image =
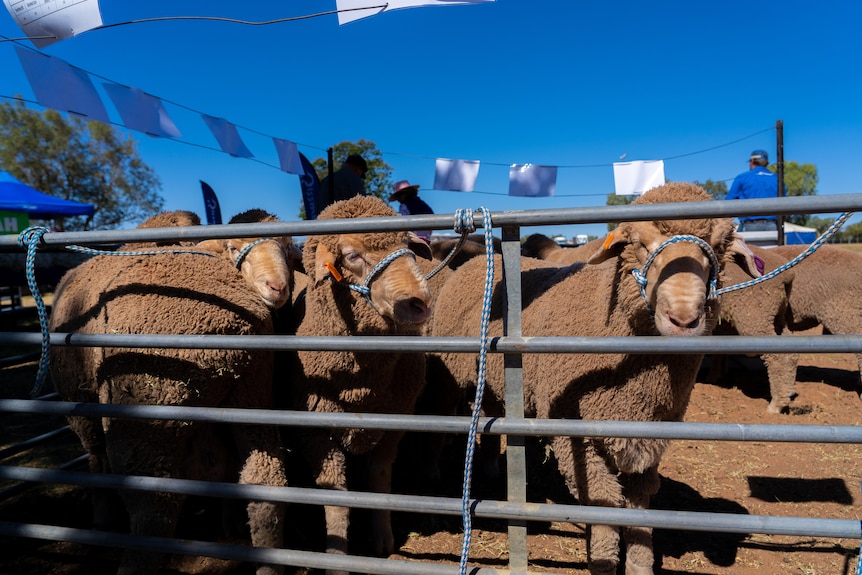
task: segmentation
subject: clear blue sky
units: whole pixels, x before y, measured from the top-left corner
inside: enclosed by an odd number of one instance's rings
[[[190,209],[204,216],[199,180],[207,181],[217,192],[225,219],[250,207],[264,208],[285,220],[296,220],[301,202],[297,176],[279,171],[271,136],[291,140],[311,159],[325,155],[325,148],[341,141],[364,138],[375,142],[393,169],[393,180],[407,179],[422,186],[421,196],[439,213],[482,206],[497,210],[605,205],[606,195],[614,190],[612,162],[663,159],[669,180],[730,180],[746,168],[749,151],[763,147],[774,160],[776,119],[785,122],[785,160],[816,164],[819,174],[818,194],[862,193],[859,158],[862,153],[862,34],[862,3],[785,1],[700,3],[670,1],[658,2],[499,1],[477,5],[396,10],[339,27],[335,15],[267,26],[191,21],[143,23],[92,31],[47,47],[43,51],[96,75],[159,96],[182,133],[182,143],[135,134],[141,156],[160,176],[166,209]],[[215,0],[100,1],[104,24],[163,16],[215,16],[260,21],[335,9],[335,0],[238,2]],[[508,164],[560,165],[554,198],[508,198]],[[469,194],[431,190],[436,157],[482,161],[476,192]],[[199,115],[203,113],[233,121],[257,161],[223,155]],[[33,97],[11,42],[0,43],[0,95]],[[603,234],[604,225],[525,229],[526,231]],[[5,9],[0,15],[0,35],[9,38],[23,35]],[[119,115],[105,96],[108,113],[119,123]]]

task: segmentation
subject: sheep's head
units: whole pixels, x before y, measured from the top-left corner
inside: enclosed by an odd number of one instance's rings
[[[293,271],[301,258],[301,254],[289,236],[268,238],[237,238],[222,240],[206,240],[198,244],[198,248],[213,252],[228,261],[237,268],[246,280],[259,294],[266,305],[274,309],[280,308],[290,299],[294,285]],[[232,218],[229,224],[242,223],[275,222],[279,219],[261,210],[249,210]]]
[[[199,216],[193,212],[185,210],[175,210],[160,213],[150,217],[136,227],[139,229],[150,228],[184,227],[193,226],[199,226],[201,223]],[[157,240],[149,242],[134,242],[125,244],[122,248],[123,251],[150,250],[157,247],[176,246],[182,246],[186,247],[194,245],[194,241]]]
[[[731,219],[725,218],[709,219],[671,220],[623,223],[607,237],[601,248],[590,257],[588,263],[598,263],[620,255],[621,281],[634,283],[633,271],[644,271],[640,281],[646,280],[643,290],[644,299],[654,314],[655,327],[660,335],[695,336],[710,333],[718,313],[717,301],[710,298],[710,281],[720,272],[716,267],[739,250]],[[635,203],[656,203],[690,201],[708,201],[712,198],[699,187],[691,184],[674,183],[656,188],[640,197]],[[670,238],[693,237],[678,242]],[[643,269],[649,259],[649,265]]]
[[[317,236],[310,236],[304,245],[303,262],[315,285],[325,281],[362,286],[367,283],[370,302],[381,316],[399,325],[421,325],[430,317],[431,295],[423,273],[412,257],[396,257],[372,276],[372,272],[381,261],[400,250],[410,250],[413,254],[432,259],[429,245],[414,234],[406,232],[384,232],[380,233],[358,233]],[[377,197],[361,196],[333,204],[325,210],[318,219],[331,219],[359,217],[395,216],[395,212]]]

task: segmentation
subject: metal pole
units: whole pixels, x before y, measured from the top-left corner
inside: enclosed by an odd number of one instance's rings
[[[518,337],[522,335],[522,302],[520,262],[520,226],[504,226],[502,230],[503,278],[505,289],[505,314],[504,335]],[[526,447],[524,435],[506,434],[507,478],[507,499],[510,503],[526,501]],[[504,354],[504,368],[506,416],[512,419],[523,420],[525,416],[522,358],[520,354]],[[523,520],[508,520],[509,566],[512,575],[523,574],[528,571],[527,523]]]
[[[328,183],[328,190],[327,195],[328,199],[327,206],[335,202],[334,193],[334,179],[333,174],[334,170],[333,161],[333,150],[330,146],[327,151],[328,157],[328,175],[327,179]],[[322,206],[317,209],[320,213],[326,206]]]
[[[784,153],[783,130],[783,120],[776,120],[776,163],[778,182],[778,186],[777,195],[779,198],[784,197]],[[777,245],[785,245],[784,228],[784,215],[778,215],[778,228]]]

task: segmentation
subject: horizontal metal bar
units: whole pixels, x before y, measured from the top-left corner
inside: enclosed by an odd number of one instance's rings
[[[636,525],[655,528],[783,535],[803,535],[823,537],[862,538],[862,529],[858,520],[822,519],[815,518],[760,516],[665,510],[637,510],[591,506],[508,502],[474,499],[469,502],[476,517],[511,520],[548,521],[626,526]],[[136,476],[125,476],[0,466],[0,479],[106,488],[129,489],[155,492],[161,491],[191,495],[374,509],[388,509],[401,512],[430,513],[457,516],[462,514],[462,504],[459,498],[419,496],[292,487],[281,487]]]
[[[276,410],[144,405],[110,405],[68,402],[39,402],[17,399],[0,399],[0,413],[5,412],[91,417],[111,417],[145,419],[198,421],[303,427],[355,428],[447,433],[468,433],[470,422],[469,416],[451,416],[316,412]],[[642,422],[482,417],[479,421],[479,433],[536,436],[619,437],[644,437],[698,440],[862,444],[862,426],[832,426],[777,424],[721,424],[686,422]]]
[[[70,426],[64,426],[59,428],[31,438],[5,448],[0,449],[0,460],[10,457],[46,442],[58,436],[62,435],[71,431]]]
[[[31,362],[40,358],[40,352],[33,352],[4,358],[0,358],[0,369],[12,366],[16,366],[25,363]]]
[[[0,502],[5,501],[22,493],[38,485],[36,482],[25,482],[18,483],[0,492]],[[61,472],[73,470],[82,467],[86,467],[89,457],[87,454],[80,456],[57,467]]]
[[[491,212],[492,226],[519,225],[519,226],[584,224],[646,220],[763,215],[789,215],[801,213],[826,213],[862,210],[862,194],[836,194],[820,196],[802,196],[761,199],[604,206]],[[97,244],[167,240],[185,241],[218,238],[252,237],[285,235],[296,236],[331,233],[382,231],[405,231],[419,228],[440,230],[453,229],[453,216],[449,214],[260,223],[76,232],[48,232],[42,236],[42,246],[63,246],[73,244]],[[0,251],[21,251],[15,235],[0,236]],[[477,211],[473,216],[477,227],[484,225],[481,213]]]
[[[662,336],[608,337],[494,337],[490,339],[490,353],[608,353],[681,355],[690,354],[811,353],[862,353],[862,334],[844,335],[790,336],[717,336],[682,337]],[[159,334],[87,334],[54,332],[49,334],[51,347],[93,347],[154,348],[345,351],[345,337],[349,337],[351,348],[372,352],[446,352],[479,353],[481,340],[477,337],[387,336],[304,336],[278,335],[181,335]],[[14,332],[0,332],[0,345],[40,345],[43,337],[38,333]]]
[[[31,538],[53,541],[65,541],[79,544],[167,553],[213,557],[236,561],[296,566],[317,569],[331,569],[385,575],[454,575],[458,573],[458,565],[454,566],[406,561],[321,553],[295,550],[252,547],[239,545],[103,532],[56,526],[18,523],[0,520],[0,535]],[[505,575],[510,572],[491,569],[480,569],[470,572],[479,575]]]

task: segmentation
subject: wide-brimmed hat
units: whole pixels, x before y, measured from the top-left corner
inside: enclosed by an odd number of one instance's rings
[[[406,198],[412,195],[416,195],[420,186],[416,185],[410,184],[408,180],[403,180],[395,183],[393,192],[389,198],[389,202],[394,201],[400,198]]]

